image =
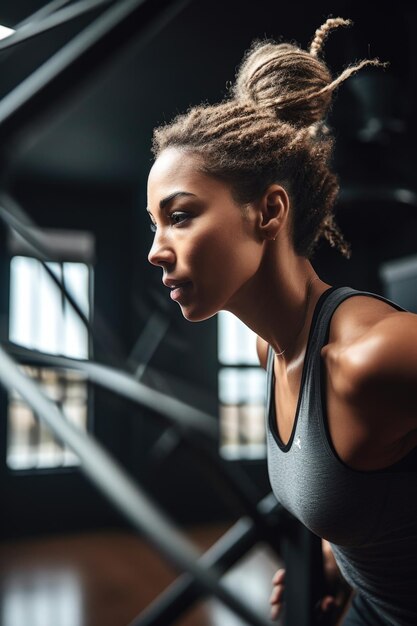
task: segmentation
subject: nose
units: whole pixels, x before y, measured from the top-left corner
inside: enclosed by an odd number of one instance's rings
[[[148,255],[148,261],[153,265],[162,267],[172,265],[175,261],[175,254],[172,248],[165,242],[160,239],[156,234],[152,245]]]

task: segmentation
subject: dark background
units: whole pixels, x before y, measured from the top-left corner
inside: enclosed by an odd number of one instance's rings
[[[330,15],[352,18],[355,26],[333,32],[325,46],[325,57],[335,74],[358,59],[376,56],[390,64],[386,70],[364,69],[340,88],[330,119],[338,140],[334,163],[342,181],[337,219],[353,249],[349,262],[324,245],[319,250],[313,264],[328,282],[382,292],[378,270],[382,262],[417,253],[416,156],[417,4],[400,0],[389,5],[351,1],[303,2],[193,1],[143,47],[138,41],[113,54],[112,60],[66,96],[59,106],[49,107],[42,119],[35,118],[13,149],[5,151],[2,161],[2,189],[14,196],[39,226],[93,231],[96,239],[94,303],[119,339],[118,355],[95,349],[95,359],[110,363],[123,363],[155,308],[171,320],[167,335],[151,361],[151,367],[166,373],[165,388],[215,415],[217,408],[217,370],[216,319],[195,325],[184,322],[175,303],[166,302],[158,270],[148,267],[146,259],[151,240],[146,211],[146,179],[151,163],[150,147],[152,128],[200,101],[216,102],[224,96],[243,53],[255,37],[292,39],[307,47],[317,27]],[[180,444],[160,464],[151,463],[149,454],[164,429],[156,414],[133,407],[106,392],[95,390],[93,432],[175,519],[184,523],[225,518],[232,515]],[[4,512],[2,516],[2,537],[120,525],[124,523],[77,471],[12,474],[5,466],[5,399],[2,395],[0,419],[0,482]],[[5,96],[91,21],[91,14],[0,54],[0,97]],[[11,28],[45,3],[39,0],[4,1],[0,4],[0,23]],[[2,246],[0,304],[3,330],[8,310],[8,258]],[[268,487],[264,462],[244,465],[263,493]],[[193,393],[181,381],[192,384]]]

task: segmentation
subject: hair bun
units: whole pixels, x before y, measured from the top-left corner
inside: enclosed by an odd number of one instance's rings
[[[291,44],[277,44],[273,42],[262,42],[256,41],[251,47],[245,56],[236,76],[236,81],[233,92],[235,99],[251,103],[283,121],[289,122],[296,126],[308,126],[325,118],[330,105],[332,96],[331,91],[324,89],[333,82],[331,75],[325,64],[307,52]]]
[[[331,30],[338,27],[352,25],[351,21],[339,17],[328,19],[315,33],[309,52],[294,45],[286,43],[278,44],[272,41],[255,41],[245,55],[237,74],[233,94],[236,100],[252,104],[282,121],[288,122],[298,127],[309,126],[325,119],[331,104],[333,92],[340,83],[366,65],[385,66],[376,59],[366,59],[346,69],[334,81],[326,64],[318,58],[325,40]]]

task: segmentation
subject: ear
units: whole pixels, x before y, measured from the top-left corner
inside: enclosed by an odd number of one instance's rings
[[[258,225],[261,238],[265,240],[275,240],[278,234],[287,222],[290,202],[289,197],[286,191],[281,185],[275,184],[269,186],[258,203],[259,217],[259,221]]]

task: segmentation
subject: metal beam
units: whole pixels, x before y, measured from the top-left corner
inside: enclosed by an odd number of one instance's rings
[[[37,36],[66,23],[78,17],[95,9],[108,5],[112,0],[79,0],[79,2],[50,14],[39,21],[33,22],[29,22],[25,25],[17,28],[12,35],[8,36],[6,41],[0,41],[0,52],[10,49]]]
[[[90,361],[73,359],[66,357],[45,354],[9,343],[7,343],[7,351],[24,363],[41,366],[49,366],[58,369],[73,369],[85,373],[89,380],[114,393],[158,413],[167,418],[180,429],[190,429],[199,432],[213,441],[218,441],[218,422],[214,417],[171,396],[159,392],[136,380],[135,376],[115,368]]]
[[[91,24],[75,37],[0,101],[0,145],[4,155],[6,149],[25,135],[29,127],[36,121],[46,116],[59,100],[64,100],[101,67],[114,59],[117,53],[136,37],[142,45],[151,38],[187,4],[188,0],[120,0],[104,12]]]
[[[130,626],[165,626],[174,622],[197,601],[202,599],[203,594],[190,575],[184,574],[175,581],[164,591],[143,611],[131,622]],[[259,535],[255,526],[249,518],[244,517],[239,520],[201,557],[200,561],[207,567],[215,567],[218,572],[224,573],[239,561],[259,540]],[[273,495],[269,494],[258,505],[259,513],[273,526],[278,538],[280,534],[280,517],[287,514],[276,501]]]

